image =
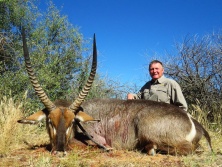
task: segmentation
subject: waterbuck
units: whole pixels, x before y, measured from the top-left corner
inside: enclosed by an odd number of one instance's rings
[[[46,117],[46,123],[52,147],[52,152],[56,154],[56,151],[65,151],[71,138],[72,134],[76,134],[80,133],[79,129],[75,128],[77,124],[81,130],[91,139],[100,146],[107,149],[106,145],[118,149],[126,149],[131,150],[136,149],[147,152],[149,154],[154,155],[156,150],[171,154],[180,154],[185,155],[194,152],[198,146],[201,138],[205,136],[210,149],[212,152],[211,140],[209,135],[202,125],[193,118],[187,113],[178,107],[168,104],[159,102],[144,100],[129,100],[107,99],[96,99],[85,101],[84,100],[91,87],[96,72],[97,56],[97,52],[95,39],[94,35],[93,50],[93,61],[90,75],[86,84],[76,100],[72,103],[62,100],[51,102],[43,90],[38,83],[31,66],[24,30],[22,32],[24,53],[26,68],[33,86],[42,103],[44,104],[45,108],[28,117],[17,121],[20,123],[27,123],[31,124],[41,120]],[[82,127],[80,122],[84,122]],[[77,139],[82,140],[82,138]]]

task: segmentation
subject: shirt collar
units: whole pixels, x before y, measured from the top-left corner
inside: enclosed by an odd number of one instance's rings
[[[163,76],[162,76],[158,79],[155,81],[151,80],[153,81],[150,82],[155,83],[157,84],[158,82],[160,84],[164,82],[165,80],[164,74]]]

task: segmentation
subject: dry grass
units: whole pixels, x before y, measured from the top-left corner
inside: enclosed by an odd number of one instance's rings
[[[17,130],[17,126],[16,122],[18,118],[22,116],[22,113],[20,112],[21,104],[15,104],[15,103],[12,98],[8,99],[5,97],[4,96],[0,103],[0,127],[1,131],[0,142],[1,143],[0,148],[0,155],[3,155],[9,152],[14,149],[19,147],[18,143],[14,140],[17,139],[19,140],[21,137],[20,133],[22,132],[18,129]]]
[[[35,143],[36,145],[40,143],[47,142],[49,142],[45,140],[45,141],[39,139],[35,140],[35,137],[40,135],[38,134],[42,134],[44,137],[43,139],[48,137],[46,133],[39,133],[40,129],[36,126],[18,124],[17,121],[23,117],[22,108],[23,104],[22,102],[20,103],[16,102],[11,98],[9,98],[3,97],[0,102],[0,127],[1,131],[0,140],[0,156],[4,156],[17,149],[24,148],[24,146],[29,147],[27,143]],[[30,134],[32,134],[31,138]]]
[[[222,123],[221,125],[222,117],[222,102],[217,106],[214,105],[210,106],[211,110],[212,111],[207,113],[208,109],[209,111],[209,106],[203,105],[202,106],[198,100],[195,102],[198,104],[194,105],[191,105],[189,112],[190,112],[192,116],[198,120],[204,127],[212,129],[214,131],[221,132],[222,135]],[[209,115],[211,118],[210,122],[208,118]],[[209,114],[210,113],[212,114]]]
[[[46,148],[47,144],[50,142],[47,134],[45,128],[37,125],[26,125],[18,124],[17,120],[23,117],[22,108],[24,101],[17,103],[11,98],[4,97],[0,102],[0,126],[1,130],[0,141],[0,166],[11,166],[16,167],[23,166],[46,167],[76,167],[74,166],[82,167],[122,167],[145,167],[143,166],[151,167],[155,166],[174,167],[210,167],[208,166],[217,167],[222,166],[222,137],[219,130],[218,133],[212,132],[210,134],[214,150],[213,154],[208,151],[206,141],[201,139],[201,144],[204,150],[204,153],[185,156],[174,156],[157,154],[156,156],[149,156],[136,151],[118,150],[114,150],[111,152],[106,152],[93,148],[88,147],[86,148],[80,148],[76,147],[71,151],[69,151],[67,156],[63,157],[56,156],[52,156]]]

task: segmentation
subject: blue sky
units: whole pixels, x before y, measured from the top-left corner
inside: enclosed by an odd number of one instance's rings
[[[137,84],[137,86],[142,86],[149,78],[148,72],[146,67],[150,60],[155,57],[164,62],[166,52],[173,52],[175,49],[175,42],[182,42],[182,39],[187,35],[201,35],[212,33],[213,31],[218,32],[222,27],[222,0],[109,0],[52,0],[59,10],[60,8],[62,14],[68,16],[68,19],[74,26],[78,26],[85,39],[92,38],[94,32],[96,33],[97,41],[97,46],[99,54],[98,60],[99,64],[98,71],[102,74],[126,84]]]

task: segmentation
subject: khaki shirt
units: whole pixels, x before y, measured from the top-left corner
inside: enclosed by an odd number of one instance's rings
[[[135,99],[144,99],[167,103],[175,105],[180,107],[184,110],[187,111],[187,104],[185,99],[182,93],[182,91],[178,83],[172,79],[166,78],[163,76],[154,82],[152,80],[147,82],[141,89],[137,94],[133,94]]]

